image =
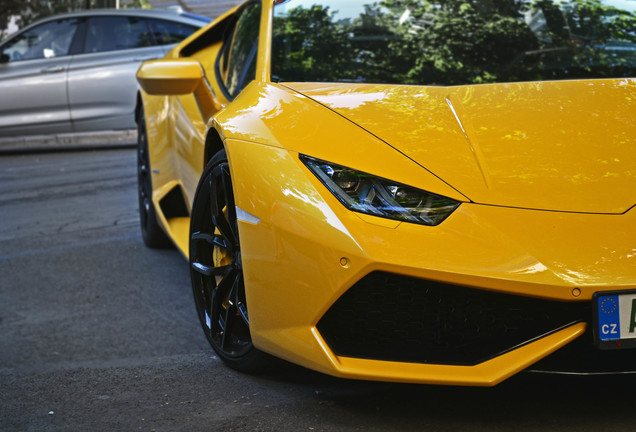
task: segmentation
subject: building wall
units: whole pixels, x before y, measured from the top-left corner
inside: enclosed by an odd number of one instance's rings
[[[243,3],[244,0],[149,0],[149,3],[156,9],[162,9],[173,6],[181,6],[183,10],[212,18],[216,18],[226,11],[239,4]]]

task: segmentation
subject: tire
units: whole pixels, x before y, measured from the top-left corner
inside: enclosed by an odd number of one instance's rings
[[[233,190],[226,152],[222,150],[211,159],[204,171],[195,194],[191,216],[190,237],[190,261],[192,286],[197,313],[207,339],[216,353],[227,366],[240,371],[252,373],[262,371],[269,360],[269,356],[253,346],[250,331],[241,258],[241,252]]]
[[[168,237],[158,224],[156,212],[152,198],[152,186],[151,173],[146,125],[144,112],[142,107],[139,113],[137,127],[137,161],[138,183],[138,195],[140,224],[143,241],[146,246],[152,248],[164,248],[170,246],[171,243]]]

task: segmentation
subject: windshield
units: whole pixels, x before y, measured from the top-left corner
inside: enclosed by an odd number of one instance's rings
[[[271,74],[274,81],[388,83],[430,85],[456,85],[484,83],[573,79],[636,77],[636,0],[582,0],[564,1],[542,0],[387,0],[374,2],[367,0],[276,0],[274,11]]]

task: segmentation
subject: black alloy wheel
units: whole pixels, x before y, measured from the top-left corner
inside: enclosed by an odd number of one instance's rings
[[[146,246],[153,248],[160,248],[168,246],[170,242],[167,236],[158,224],[155,207],[152,201],[152,186],[147,134],[144,111],[141,108],[137,121],[137,161],[139,210],[140,224],[143,240]]]
[[[253,346],[250,332],[236,211],[229,166],[225,151],[220,151],[211,160],[204,171],[195,194],[191,218],[190,235],[190,255],[191,275],[194,298],[199,318],[207,339],[220,358],[230,367],[246,372],[256,372],[262,368],[266,355]]]

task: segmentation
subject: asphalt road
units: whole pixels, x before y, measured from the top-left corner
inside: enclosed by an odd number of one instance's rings
[[[0,431],[407,431],[630,431],[636,429],[636,377],[567,377],[523,374],[491,389],[424,386],[339,380],[283,363],[266,375],[249,376],[226,369],[211,351],[198,325],[191,296],[187,264],[176,250],[149,250],[143,246],[138,229],[134,149],[36,154],[0,157]]]

